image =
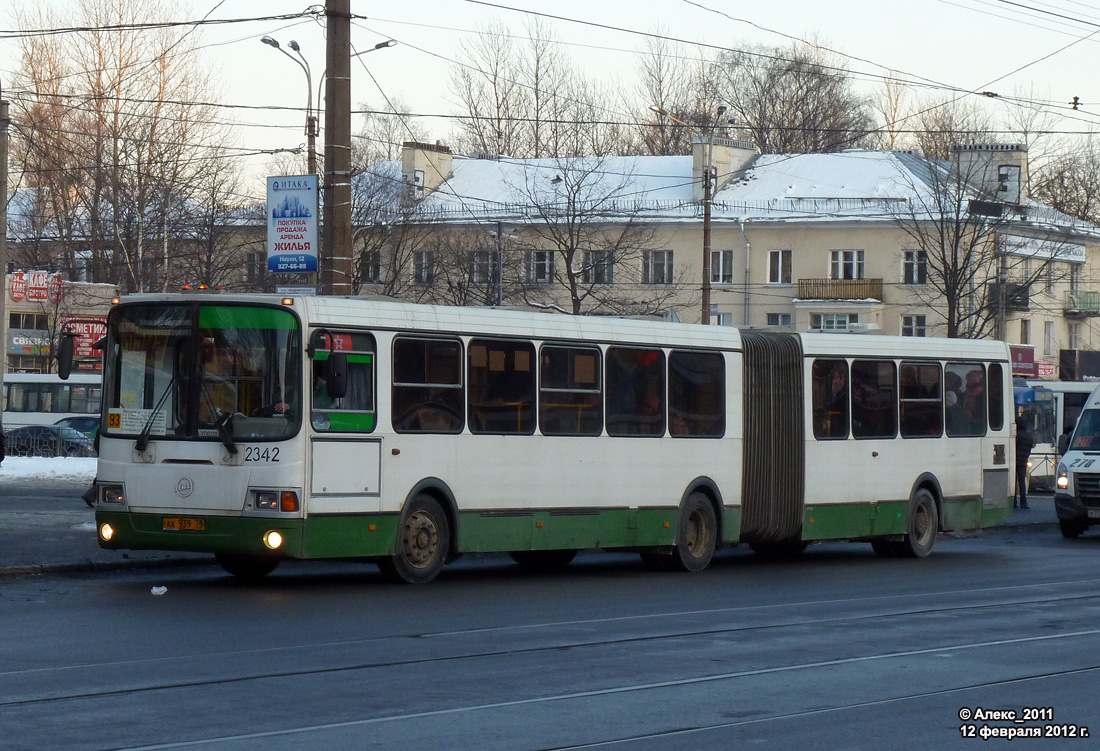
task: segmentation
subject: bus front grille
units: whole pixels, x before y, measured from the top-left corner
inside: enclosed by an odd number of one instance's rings
[[[1076,486],[1080,499],[1085,506],[1094,507],[1100,507],[1100,474],[1091,474],[1077,473],[1075,476]]]

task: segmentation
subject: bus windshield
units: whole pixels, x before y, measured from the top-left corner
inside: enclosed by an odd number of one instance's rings
[[[297,319],[287,310],[269,307],[203,304],[128,305],[114,310],[108,325],[108,342],[104,357],[105,434],[201,440],[275,440],[289,437],[298,432],[301,420],[300,333]]]

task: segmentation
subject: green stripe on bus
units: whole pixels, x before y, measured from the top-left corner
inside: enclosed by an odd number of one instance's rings
[[[110,543],[100,543],[102,547],[111,549],[166,550],[189,552],[220,552],[241,554],[268,555],[273,553],[263,543],[264,534],[273,529],[283,535],[284,542],[278,552],[284,556],[294,558],[302,557],[303,523],[300,519],[206,516],[168,512],[161,514],[145,514],[96,510],[97,527],[104,522],[109,523],[115,531]],[[201,532],[163,530],[164,518],[182,516],[192,519],[202,519],[206,530]]]
[[[347,361],[354,363],[371,364],[374,355],[369,354],[347,354]],[[313,357],[313,361],[327,361],[330,357],[331,352],[325,351],[316,351]]]
[[[813,540],[842,539],[904,533],[908,506],[908,501],[871,504],[849,504],[826,506],[807,506],[804,511],[802,540]]]
[[[344,431],[367,432],[373,431],[375,424],[375,415],[371,413],[355,413],[327,412],[323,410],[319,410],[314,413],[322,415],[328,420],[329,424],[323,431]]]
[[[206,328],[227,328],[297,330],[297,321],[288,311],[275,308],[268,308],[241,306],[215,306],[205,305],[200,307],[199,326]]]
[[[674,508],[661,509],[618,509],[592,510],[571,514],[566,510],[498,513],[477,511],[465,512],[460,515],[458,548],[460,552],[501,552],[517,550],[614,548],[627,547],[670,546],[675,542],[675,529],[678,510]]]

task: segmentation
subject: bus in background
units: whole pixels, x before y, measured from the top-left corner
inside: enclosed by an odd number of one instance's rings
[[[1079,417],[1090,396],[1100,383],[1093,381],[1057,381],[1027,380],[1027,387],[1041,388],[1049,390],[1052,396],[1052,422],[1050,430],[1036,435],[1036,444],[1033,450],[1029,485],[1046,490],[1053,490],[1058,458],[1056,449],[1059,436],[1072,433]]]
[[[89,417],[98,417],[101,409],[101,387],[102,379],[100,374],[73,373],[66,381],[54,374],[5,373],[3,381],[3,426],[5,431],[31,425],[51,425],[64,418]]]
[[[650,567],[694,571],[705,569],[718,546],[744,544],[764,555],[794,555],[818,540],[868,542],[879,555],[925,557],[940,531],[974,529],[1000,523],[1011,513],[1014,422],[1009,352],[1004,342],[862,335],[744,332],[724,327],[321,297],[285,297],[205,293],[128,296],[110,311],[104,356],[104,393],[95,525],[102,548],[209,551],[230,574],[248,579],[266,576],[284,559],[358,558],[376,562],[387,578],[416,584],[433,580],[444,564],[465,552],[505,552],[522,566],[549,568],[567,565],[579,549],[634,551]]]
[[[1046,489],[1053,487],[1054,471],[1056,464],[1054,453],[1057,441],[1054,396],[1052,391],[1041,386],[1029,386],[1017,380],[1014,389],[1014,399],[1017,419],[1022,419],[1034,437],[1035,442],[1027,466],[1029,488]]]

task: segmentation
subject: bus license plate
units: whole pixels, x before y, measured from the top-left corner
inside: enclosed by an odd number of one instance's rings
[[[1100,508],[1088,508],[1088,518],[1100,518]]]
[[[162,520],[162,530],[188,531],[205,531],[205,519],[171,517],[164,517]]]

